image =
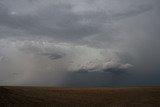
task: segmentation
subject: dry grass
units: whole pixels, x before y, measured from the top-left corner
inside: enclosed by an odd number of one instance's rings
[[[37,87],[0,87],[0,107],[51,107],[160,107],[160,87],[152,87],[126,88],[57,88]]]

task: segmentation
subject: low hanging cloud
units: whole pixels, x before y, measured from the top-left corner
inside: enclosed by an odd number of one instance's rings
[[[142,80],[145,74],[153,74],[158,75],[160,59],[159,58],[160,53],[159,49],[160,45],[159,37],[160,31],[160,22],[159,20],[160,16],[159,11],[160,9],[159,0],[101,0],[97,1],[83,0],[80,1],[76,0],[53,0],[11,0],[2,0],[0,3],[0,84],[9,85],[17,84],[24,85],[60,85],[64,83],[68,73],[73,75],[72,76],[84,74],[79,84],[83,82],[83,77],[85,77],[91,81],[95,79],[96,73],[101,73],[106,75],[113,74],[124,74],[129,73],[132,75],[136,75],[134,79],[141,74]],[[117,80],[123,75],[112,75],[114,79],[112,80]],[[131,80],[125,78],[125,83]],[[109,81],[105,78],[103,78],[103,81]],[[84,72],[87,72],[86,76]]]
[[[74,45],[67,43],[52,43],[48,42],[30,41],[27,40],[23,41],[16,41],[8,39],[4,39],[0,41],[1,47],[2,45],[1,50],[4,50],[0,53],[4,55],[2,56],[1,57],[1,61],[2,61],[6,58],[4,57],[12,59],[12,57],[13,57],[24,54],[25,56],[25,54],[32,57],[37,56],[48,58],[48,60],[50,60],[67,59],[66,61],[70,62],[70,64],[76,65],[72,68],[77,67],[74,69],[82,68],[91,69],[95,68],[99,69],[116,68],[120,68],[125,69],[129,68],[130,64],[123,64],[121,63],[119,58],[118,55],[115,54],[113,50],[108,50],[100,49],[83,45]]]
[[[18,80],[19,84],[24,83],[30,79],[32,80],[32,76],[36,81],[35,77],[40,78],[42,73],[42,75],[46,74],[46,77],[43,77],[44,80],[47,79],[50,74],[55,74],[52,76],[53,80],[58,78],[56,77],[63,77],[66,73],[73,72],[77,72],[82,71],[82,69],[88,72],[106,72],[107,70],[112,73],[112,71],[108,69],[117,69],[126,70],[128,69],[133,65],[129,64],[124,64],[120,62],[120,60],[116,54],[110,50],[107,51],[103,49],[99,49],[91,47],[79,45],[74,46],[68,43],[64,44],[58,43],[60,44],[51,43],[47,42],[31,41],[26,40],[26,41],[16,41],[8,39],[4,39],[0,41],[1,48],[0,46],[1,51],[2,50],[0,54],[4,54],[1,57],[1,73],[6,75],[5,79],[6,78],[10,75],[17,77],[17,76],[21,75],[21,78],[9,78],[13,80],[12,81],[11,83],[17,82]],[[38,75],[38,77],[35,76]]]
[[[53,53],[42,53],[41,55],[49,56],[48,57],[49,59],[54,60],[61,59],[63,56],[59,54]]]

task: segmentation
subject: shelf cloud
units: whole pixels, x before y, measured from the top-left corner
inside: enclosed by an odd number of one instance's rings
[[[80,84],[76,86],[85,86],[84,81],[94,81],[94,83],[89,82],[88,86],[106,86],[108,82],[111,86],[115,81],[119,84],[139,83],[142,80],[149,84],[151,80],[155,83],[160,83],[160,80],[154,75],[160,75],[159,71],[160,69],[159,65],[160,61],[159,57],[160,53],[159,46],[160,48],[160,22],[159,20],[160,16],[159,12],[160,8],[160,4],[159,0],[98,0],[100,1],[92,0],[80,0],[82,1],[74,0],[30,0],[15,0],[14,2],[11,0],[2,0],[0,3],[0,85],[36,85],[59,86],[63,86]],[[95,80],[95,78],[100,78],[103,74],[107,76],[102,78],[104,79]],[[76,79],[78,75],[79,80]]]

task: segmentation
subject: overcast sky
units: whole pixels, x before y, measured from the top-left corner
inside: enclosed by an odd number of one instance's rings
[[[0,85],[25,85],[60,86],[111,86],[128,85],[126,86],[135,85],[160,85],[160,79],[158,79],[160,75],[160,19],[160,0],[13,0],[0,0]]]

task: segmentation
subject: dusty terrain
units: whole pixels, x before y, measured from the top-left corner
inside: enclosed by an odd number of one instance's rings
[[[133,87],[123,88],[72,88],[59,88],[39,87],[0,87],[0,107],[45,107],[96,107],[160,107],[160,87],[137,87],[131,88]]]

